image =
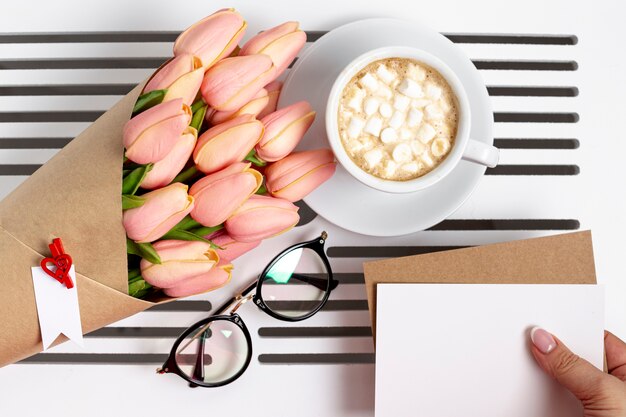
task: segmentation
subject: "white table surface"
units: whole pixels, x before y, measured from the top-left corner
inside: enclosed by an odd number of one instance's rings
[[[358,247],[397,246],[457,246],[481,244],[560,233],[572,229],[592,229],[598,281],[606,286],[606,327],[626,339],[626,269],[624,265],[626,196],[624,191],[626,142],[623,131],[626,61],[621,30],[625,8],[623,1],[527,1],[507,2],[492,0],[458,1],[360,1],[352,0],[207,2],[196,0],[183,2],[42,0],[3,2],[0,15],[0,34],[43,32],[178,31],[220,7],[235,6],[249,22],[248,35],[287,20],[298,20],[306,31],[325,31],[354,20],[380,16],[422,20],[443,33],[468,34],[519,34],[576,35],[577,45],[482,44],[468,43],[459,45],[474,60],[576,61],[576,71],[482,70],[487,86],[577,86],[579,93],[576,97],[492,97],[495,112],[576,113],[581,117],[577,123],[495,123],[495,138],[577,138],[578,149],[503,149],[500,162],[505,166],[534,164],[580,168],[579,175],[487,175],[467,202],[450,219],[550,219],[551,230],[508,230],[498,227],[479,230],[427,231],[397,238],[372,238],[341,230],[319,217],[287,234],[264,243],[257,251],[238,260],[234,286],[190,299],[216,302],[260,271],[273,254],[291,243],[309,238],[325,228],[330,231],[329,246],[337,248],[330,262],[338,273],[359,273],[363,259],[373,259]],[[292,326],[267,317],[248,304],[240,311],[252,333],[255,352],[250,368],[237,382],[220,389],[189,389],[183,381],[172,375],[155,376],[155,364],[70,363],[15,364],[0,370],[0,416],[33,416],[42,414],[78,416],[205,414],[275,416],[373,416],[374,383],[373,348],[369,336],[262,338],[257,328],[304,326],[358,328],[369,327],[368,313],[357,300],[366,300],[363,284],[353,283],[340,286],[332,299],[353,300],[362,307],[324,311],[306,322]],[[171,43],[76,43],[16,44],[0,42],[0,66],[5,61],[45,58],[118,57],[164,57],[170,55]],[[1,66],[0,88],[25,85],[137,83],[148,75],[152,69],[11,70]],[[76,96],[29,96],[1,93],[0,113],[60,110],[104,111],[119,99],[120,95]],[[169,350],[173,337],[87,337],[85,351],[69,343],[51,349],[54,353],[163,354]],[[74,137],[89,123],[23,123],[1,120],[0,139]],[[203,311],[153,312],[142,313],[116,323],[112,327],[185,327],[207,315]],[[14,149],[0,145],[0,172],[4,165],[43,164],[59,149]],[[311,353],[314,360],[322,354],[336,354],[358,363],[300,364],[286,358],[283,364],[260,364],[258,354]],[[0,199],[27,177],[9,169],[0,179]],[[350,257],[337,257],[345,246],[355,246]]]

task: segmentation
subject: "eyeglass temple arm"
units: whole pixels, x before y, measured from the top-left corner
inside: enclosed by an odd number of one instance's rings
[[[295,279],[309,284],[323,291],[327,290],[326,289],[328,280],[324,278],[318,278],[306,275],[306,274],[293,273],[291,277]],[[333,279],[331,282],[331,290],[333,290],[338,286],[338,281]]]

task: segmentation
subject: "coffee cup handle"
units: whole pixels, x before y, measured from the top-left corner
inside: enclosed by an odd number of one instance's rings
[[[499,149],[495,147],[476,140],[470,139],[463,154],[462,159],[468,161],[492,168],[498,164],[499,158]]]

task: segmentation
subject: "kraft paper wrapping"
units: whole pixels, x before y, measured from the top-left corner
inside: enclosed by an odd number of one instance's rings
[[[578,232],[447,251],[368,262],[364,263],[365,281],[373,332],[375,337],[376,311],[376,283],[432,283],[525,284],[596,284],[596,278],[591,235],[590,231]]]
[[[31,275],[31,266],[38,266],[42,258],[49,255],[48,244],[57,236],[63,240],[65,251],[72,256],[77,274],[79,303],[83,334],[87,333],[151,307],[154,303],[128,296],[127,277],[126,238],[122,223],[121,192],[123,147],[122,142],[122,130],[131,113],[142,86],[138,86],[45,164],[0,203],[0,266],[3,270],[0,282],[0,368],[42,351],[42,345]],[[55,344],[66,340],[62,335]]]

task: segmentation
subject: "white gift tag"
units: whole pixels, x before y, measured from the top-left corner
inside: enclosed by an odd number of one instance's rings
[[[74,266],[71,266],[69,273],[74,285],[69,289],[64,285],[45,273],[41,267],[32,267],[32,276],[38,315],[44,351],[48,348],[61,333],[82,347],[84,346],[77,291],[77,283]]]

